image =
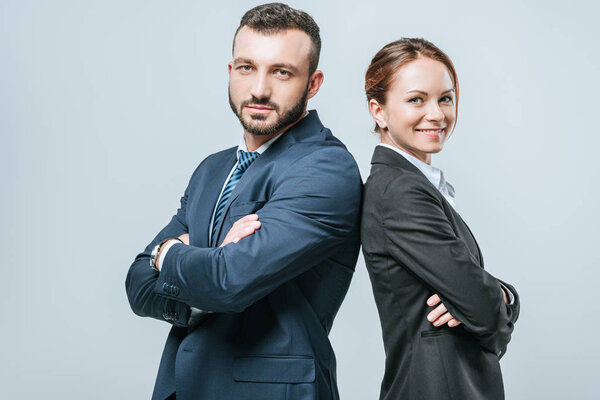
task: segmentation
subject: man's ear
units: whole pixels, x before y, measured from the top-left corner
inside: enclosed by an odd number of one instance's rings
[[[320,88],[322,84],[324,79],[324,75],[322,71],[320,70],[315,70],[309,79],[308,86],[307,99],[309,99],[316,95]]]
[[[386,123],[387,116],[383,106],[378,103],[374,98],[369,101],[369,109],[378,126],[382,130],[387,128],[387,121]]]
[[[228,72],[229,76],[231,76],[231,72],[233,67],[233,62],[229,62],[228,65]]]

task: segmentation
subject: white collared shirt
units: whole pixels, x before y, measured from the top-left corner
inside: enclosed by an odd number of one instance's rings
[[[400,154],[412,164],[420,170],[425,176],[452,206],[456,210],[455,193],[454,187],[446,180],[442,170],[432,165],[430,165],[422,161],[408,153],[398,148],[388,144],[380,143],[379,146],[388,148]]]

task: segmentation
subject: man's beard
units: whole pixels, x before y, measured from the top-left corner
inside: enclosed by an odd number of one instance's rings
[[[294,123],[300,119],[304,113],[306,105],[308,90],[308,82],[304,93],[296,104],[282,115],[278,114],[280,108],[277,104],[270,102],[268,98],[260,99],[253,96],[251,100],[247,100],[241,103],[239,110],[231,99],[231,92],[229,89],[229,103],[232,110],[239,120],[244,129],[249,133],[254,135],[261,136],[271,135],[280,131],[284,128]],[[278,117],[276,121],[269,125],[257,126],[251,124],[245,121],[242,116],[242,111],[244,107],[251,104],[267,106],[273,109]],[[266,119],[267,115],[251,115],[252,121],[260,121]]]

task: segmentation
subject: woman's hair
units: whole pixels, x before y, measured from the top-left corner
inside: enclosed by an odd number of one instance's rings
[[[396,71],[405,65],[421,57],[428,58],[438,61],[445,65],[450,75],[455,91],[455,106],[457,110],[459,95],[459,87],[457,74],[453,64],[449,57],[440,49],[430,42],[421,38],[402,38],[402,39],[392,42],[383,47],[373,58],[366,72],[365,79],[365,90],[368,101],[375,99],[380,105],[386,105],[386,95],[392,84]],[[375,132],[381,132],[379,127],[376,123],[375,128]]]

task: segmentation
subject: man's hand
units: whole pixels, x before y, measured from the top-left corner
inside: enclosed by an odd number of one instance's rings
[[[231,228],[227,234],[223,242],[220,246],[220,248],[230,243],[237,243],[240,239],[253,234],[256,230],[260,229],[261,223],[258,219],[258,215],[254,214],[250,214],[236,221]]]
[[[429,306],[435,306],[439,304],[435,309],[428,314],[427,318],[434,326],[438,327],[443,325],[447,323],[449,327],[456,327],[462,323],[456,319],[448,312],[446,308],[437,294],[435,294],[426,301]]]
[[[179,236],[178,239],[182,241],[184,244],[189,245],[189,234],[187,233]]]

